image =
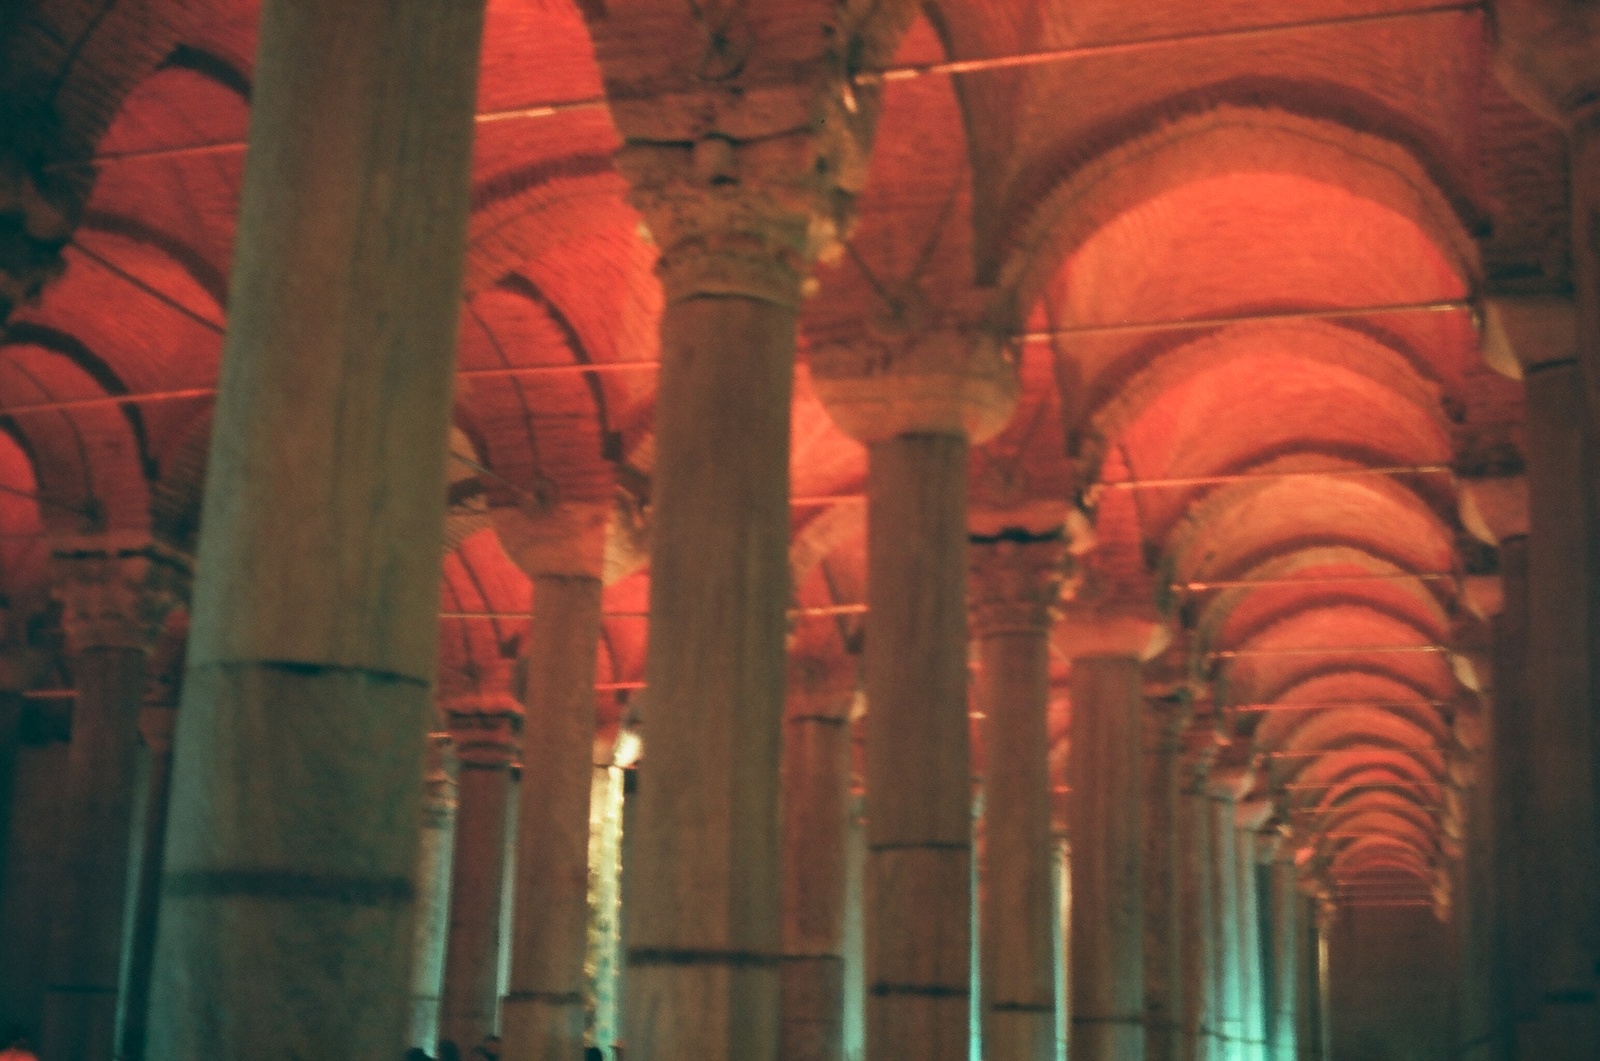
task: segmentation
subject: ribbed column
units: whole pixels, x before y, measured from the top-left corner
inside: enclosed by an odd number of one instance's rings
[[[51,907],[48,973],[41,1034],[42,1055],[50,1061],[103,1061],[117,1050],[118,985],[124,959],[124,933],[136,805],[141,711],[145,693],[147,657],[169,608],[176,604],[187,575],[186,561],[146,540],[103,538],[58,539],[55,546],[56,592],[64,603],[63,618],[76,686],[56,890]]]
[[[995,336],[981,330],[954,328],[904,337],[886,349],[871,345],[813,348],[812,379],[817,393],[841,428],[868,445],[868,576],[865,663],[868,850],[866,927],[867,959],[867,1057],[957,1061],[969,1055],[972,835],[967,672],[967,468],[970,441],[990,438],[1004,423],[1014,405],[1017,379]]]
[[[164,1061],[278,1061],[291,1056],[390,1061],[403,1050],[411,959],[415,868],[424,748],[436,655],[447,432],[458,321],[483,0],[345,0],[337,5],[265,0],[252,82],[250,139],[228,303],[229,325],[212,438],[175,766],[149,1055]]]
[[[569,519],[544,519],[544,532],[511,553],[533,580],[532,617],[521,683],[525,715],[523,766],[519,787],[509,987],[501,1011],[506,1061],[559,1061],[580,1056],[584,1045],[584,965],[588,942],[590,818],[594,773],[596,655],[601,631],[602,587],[601,577],[608,505],[574,506]]]
[[[453,754],[448,733],[430,734],[423,783],[424,794],[421,831],[415,875],[416,909],[410,1003],[410,1043],[433,1053],[438,1040],[441,996],[450,914],[449,904],[456,797],[456,783],[452,773]]]
[[[1062,643],[1073,661],[1070,676],[1071,724],[1069,824],[1072,838],[1072,1027],[1069,1051],[1075,1061],[1141,1061],[1145,1054],[1143,829],[1144,825],[1143,723],[1145,710],[1139,666],[1157,640],[1157,624],[1136,615],[1074,607],[1066,615]]]
[[[1182,933],[1180,842],[1180,756],[1183,749],[1181,737],[1189,716],[1187,705],[1175,697],[1147,699],[1143,730],[1144,787],[1143,860],[1144,906],[1144,976],[1147,1061],[1174,1061],[1182,1054],[1182,1025],[1184,1006],[1183,951],[1188,942]]]
[[[985,847],[980,935],[982,966],[983,1055],[987,1061],[1054,1061],[1057,1035],[1054,923],[1058,916],[1054,881],[1049,764],[1049,637],[1066,562],[1066,543],[1058,538],[1033,539],[1021,534],[995,540],[973,540],[970,607],[979,660],[977,699],[983,713],[987,769],[984,784]]]
[[[789,660],[783,764],[783,812],[782,949],[779,1057],[782,1061],[839,1061],[844,1055],[844,957],[852,752],[850,714],[859,686],[856,662],[848,657],[797,654]]]
[[[141,798],[141,834],[136,841],[140,852],[128,951],[125,997],[122,1002],[123,1015],[119,1035],[118,1061],[142,1061],[145,1053],[156,941],[159,922],[161,869],[164,857],[172,765],[172,745],[176,722],[176,704],[147,701],[140,712],[139,728],[145,753],[145,786]]]
[[[1237,804],[1233,839],[1239,896],[1241,1008],[1243,1020],[1243,1050],[1246,1061],[1266,1061],[1267,1021],[1260,911],[1262,898],[1257,871],[1257,834],[1271,812],[1271,804],[1260,799]]]
[[[452,1041],[465,1053],[497,1029],[506,855],[512,791],[511,771],[518,752],[523,710],[508,694],[455,695],[441,704],[458,762],[456,815],[449,905],[450,913],[440,1012],[440,1041]]]

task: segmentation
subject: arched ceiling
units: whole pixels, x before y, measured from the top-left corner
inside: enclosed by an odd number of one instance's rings
[[[1518,441],[1519,392],[1483,371],[1468,301],[1487,289],[1560,290],[1567,263],[1560,142],[1488,80],[1482,15],[1468,10],[1416,14],[1408,0],[1164,2],[934,0],[889,49],[877,38],[862,61],[904,70],[954,58],[978,61],[969,72],[884,81],[876,141],[844,255],[819,267],[801,346],[868,341],[983,319],[1013,329],[1023,390],[1010,425],[972,454],[973,529],[1083,527],[1089,585],[1163,608],[1178,635],[1167,670],[1190,674],[1234,755],[1256,763],[1260,794],[1276,800],[1306,869],[1361,888],[1372,877],[1428,892],[1441,862],[1455,715],[1474,710],[1449,652],[1463,623],[1454,469]],[[115,0],[96,26],[73,3],[36,0],[13,32],[12,51],[46,40],[0,89],[56,81],[64,159],[99,163],[61,278],[11,317],[0,346],[0,586],[17,608],[40,606],[47,574],[43,532],[121,528],[192,539],[222,333],[249,110],[256,5],[250,0]],[[441,590],[442,691],[508,680],[534,590],[490,528],[487,510],[540,500],[615,503],[634,519],[609,564],[597,696],[605,726],[617,725],[642,677],[648,580],[637,541],[647,523],[660,291],[651,274],[656,252],[610,160],[619,143],[587,25],[604,7],[574,0],[491,0],[484,53],[455,422],[451,549]],[[801,360],[793,408],[792,646],[829,659],[859,652],[864,581],[864,453],[828,419]],[[1063,762],[1070,721],[1064,652],[1053,660],[1052,761]],[[605,17],[645,17],[625,4]]]

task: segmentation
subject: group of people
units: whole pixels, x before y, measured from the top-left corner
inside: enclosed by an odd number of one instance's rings
[[[404,1061],[462,1061],[462,1055],[457,1044],[450,1040],[443,1040],[439,1042],[437,1059],[433,1057],[420,1047],[414,1047],[406,1052]],[[501,1041],[499,1036],[490,1034],[472,1050],[470,1061],[499,1061],[501,1050]],[[6,1061],[3,1055],[0,1055],[0,1061]]]

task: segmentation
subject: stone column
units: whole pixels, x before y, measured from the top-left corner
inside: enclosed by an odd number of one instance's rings
[[[1299,1054],[1298,1026],[1300,1001],[1298,997],[1302,951],[1301,897],[1299,892],[1294,847],[1279,836],[1263,834],[1264,850],[1270,868],[1271,958],[1269,973],[1273,987],[1271,994],[1273,1005],[1269,1020],[1268,1055],[1271,1061],[1297,1061]]]
[[[1243,1061],[1245,1033],[1244,995],[1242,986],[1244,957],[1238,865],[1236,805],[1243,791],[1247,791],[1253,781],[1252,771],[1233,766],[1214,768],[1209,777],[1209,794],[1211,802],[1211,868],[1213,887],[1213,918],[1216,934],[1216,967],[1214,972],[1217,995],[1215,1031],[1224,1061]]]
[[[140,713],[146,686],[147,658],[167,613],[180,596],[188,565],[146,539],[98,537],[61,539],[55,543],[56,590],[64,605],[63,618],[76,686],[56,890],[51,909],[49,960],[41,1039],[42,1055],[52,1061],[101,1061],[115,1053],[119,979],[124,959],[124,931],[137,792]]]
[[[146,783],[142,798],[142,832],[137,841],[140,853],[128,952],[126,985],[119,1041],[118,1061],[142,1061],[146,1054],[149,1007],[159,917],[161,869],[164,857],[172,762],[171,751],[176,722],[176,704],[149,701],[141,709],[139,727],[145,752]]]
[[[440,1039],[452,1041],[465,1053],[498,1028],[499,980],[506,855],[512,787],[511,770],[518,751],[523,711],[507,693],[452,696],[441,705],[458,760],[456,820],[450,892],[450,913],[440,1012]]]
[[[1260,911],[1263,899],[1257,873],[1257,835],[1272,810],[1271,804],[1263,799],[1237,804],[1234,837],[1238,882],[1241,962],[1240,967],[1241,1003],[1244,1025],[1244,1056],[1247,1061],[1266,1061],[1267,1035],[1267,1019]]]
[[[1076,1061],[1141,1061],[1145,1053],[1143,839],[1143,701],[1140,666],[1162,643],[1158,624],[1134,613],[1079,607],[1068,611],[1061,641],[1073,662],[1070,676],[1071,722],[1069,826],[1072,838],[1072,1025],[1069,1055]]]
[[[433,1053],[438,1042],[442,983],[448,935],[454,821],[456,808],[456,783],[452,773],[450,735],[440,732],[429,736],[427,763],[423,779],[422,828],[415,881],[416,895],[413,965],[410,998],[410,1043]]]
[[[1048,724],[1050,633],[1067,558],[1065,542],[1058,536],[1039,539],[1021,536],[973,540],[970,611],[979,655],[977,702],[983,711],[987,768],[983,793],[986,840],[980,932],[982,963],[983,1055],[987,1061],[1054,1061],[1056,1044],[1055,932],[1058,910],[1053,879]]]
[[[563,503],[524,521],[519,533],[508,533],[507,514],[495,515],[509,554],[533,579],[532,620],[521,682],[526,715],[518,811],[510,979],[501,1014],[506,1061],[563,1061],[581,1056],[584,1043],[584,964],[588,940],[589,827],[594,768],[596,655],[601,631],[602,580],[609,502]]]
[[[1214,731],[1209,721],[1191,726],[1184,741],[1189,750],[1178,808],[1178,881],[1180,953],[1182,991],[1181,996],[1179,1056],[1183,1061],[1221,1061],[1214,1029],[1217,1005],[1217,965],[1211,848],[1211,801],[1206,789],[1211,757],[1215,754]]]
[[[247,159],[201,533],[188,661],[178,733],[149,1054],[165,1061],[277,1061],[296,1056],[391,1061],[404,1047],[423,760],[436,656],[447,431],[458,322],[483,0],[347,0],[336,5],[267,0],[262,6]]]
[[[1519,1058],[1591,1057],[1600,1046],[1600,1008],[1596,1004],[1600,950],[1600,848],[1594,716],[1595,683],[1590,660],[1600,634],[1591,605],[1596,585],[1593,416],[1583,400],[1583,368],[1572,303],[1558,298],[1492,300],[1488,309],[1486,339],[1490,361],[1520,372],[1525,381],[1527,485],[1529,518],[1526,682],[1529,748],[1528,833],[1518,906],[1525,916],[1519,933],[1528,940],[1537,1015],[1519,1031]]]
[[[844,955],[852,750],[850,714],[860,684],[854,659],[805,654],[791,657],[786,698],[783,773],[783,900],[780,1029],[778,1057],[783,1061],[841,1061],[844,1055]]]
[[[1188,721],[1188,706],[1174,695],[1164,698],[1147,697],[1143,736],[1144,782],[1143,863],[1144,899],[1144,976],[1147,1061],[1176,1061],[1182,1052],[1184,1003],[1183,948],[1188,942],[1182,933],[1180,838],[1180,760],[1183,730]]]
[[[972,792],[967,689],[967,477],[969,442],[989,437],[1002,427],[1014,404],[1017,380],[996,339],[985,332],[956,330],[919,335],[890,348],[818,347],[812,351],[814,389],[842,429],[868,445],[868,607],[864,669],[867,698],[866,773],[869,856],[866,923],[868,942],[867,1054],[871,1057],[958,1061],[969,1053]]]

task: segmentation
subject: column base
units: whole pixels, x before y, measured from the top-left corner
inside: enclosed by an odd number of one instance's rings
[[[514,1056],[520,1061],[568,1061],[582,1056],[585,1019],[583,996],[577,993],[569,994],[523,992],[505,995],[500,1008],[501,1035],[508,1056]]]
[[[1109,1017],[1073,1016],[1069,1055],[1074,1061],[1145,1061],[1145,1030],[1143,1017]]]

